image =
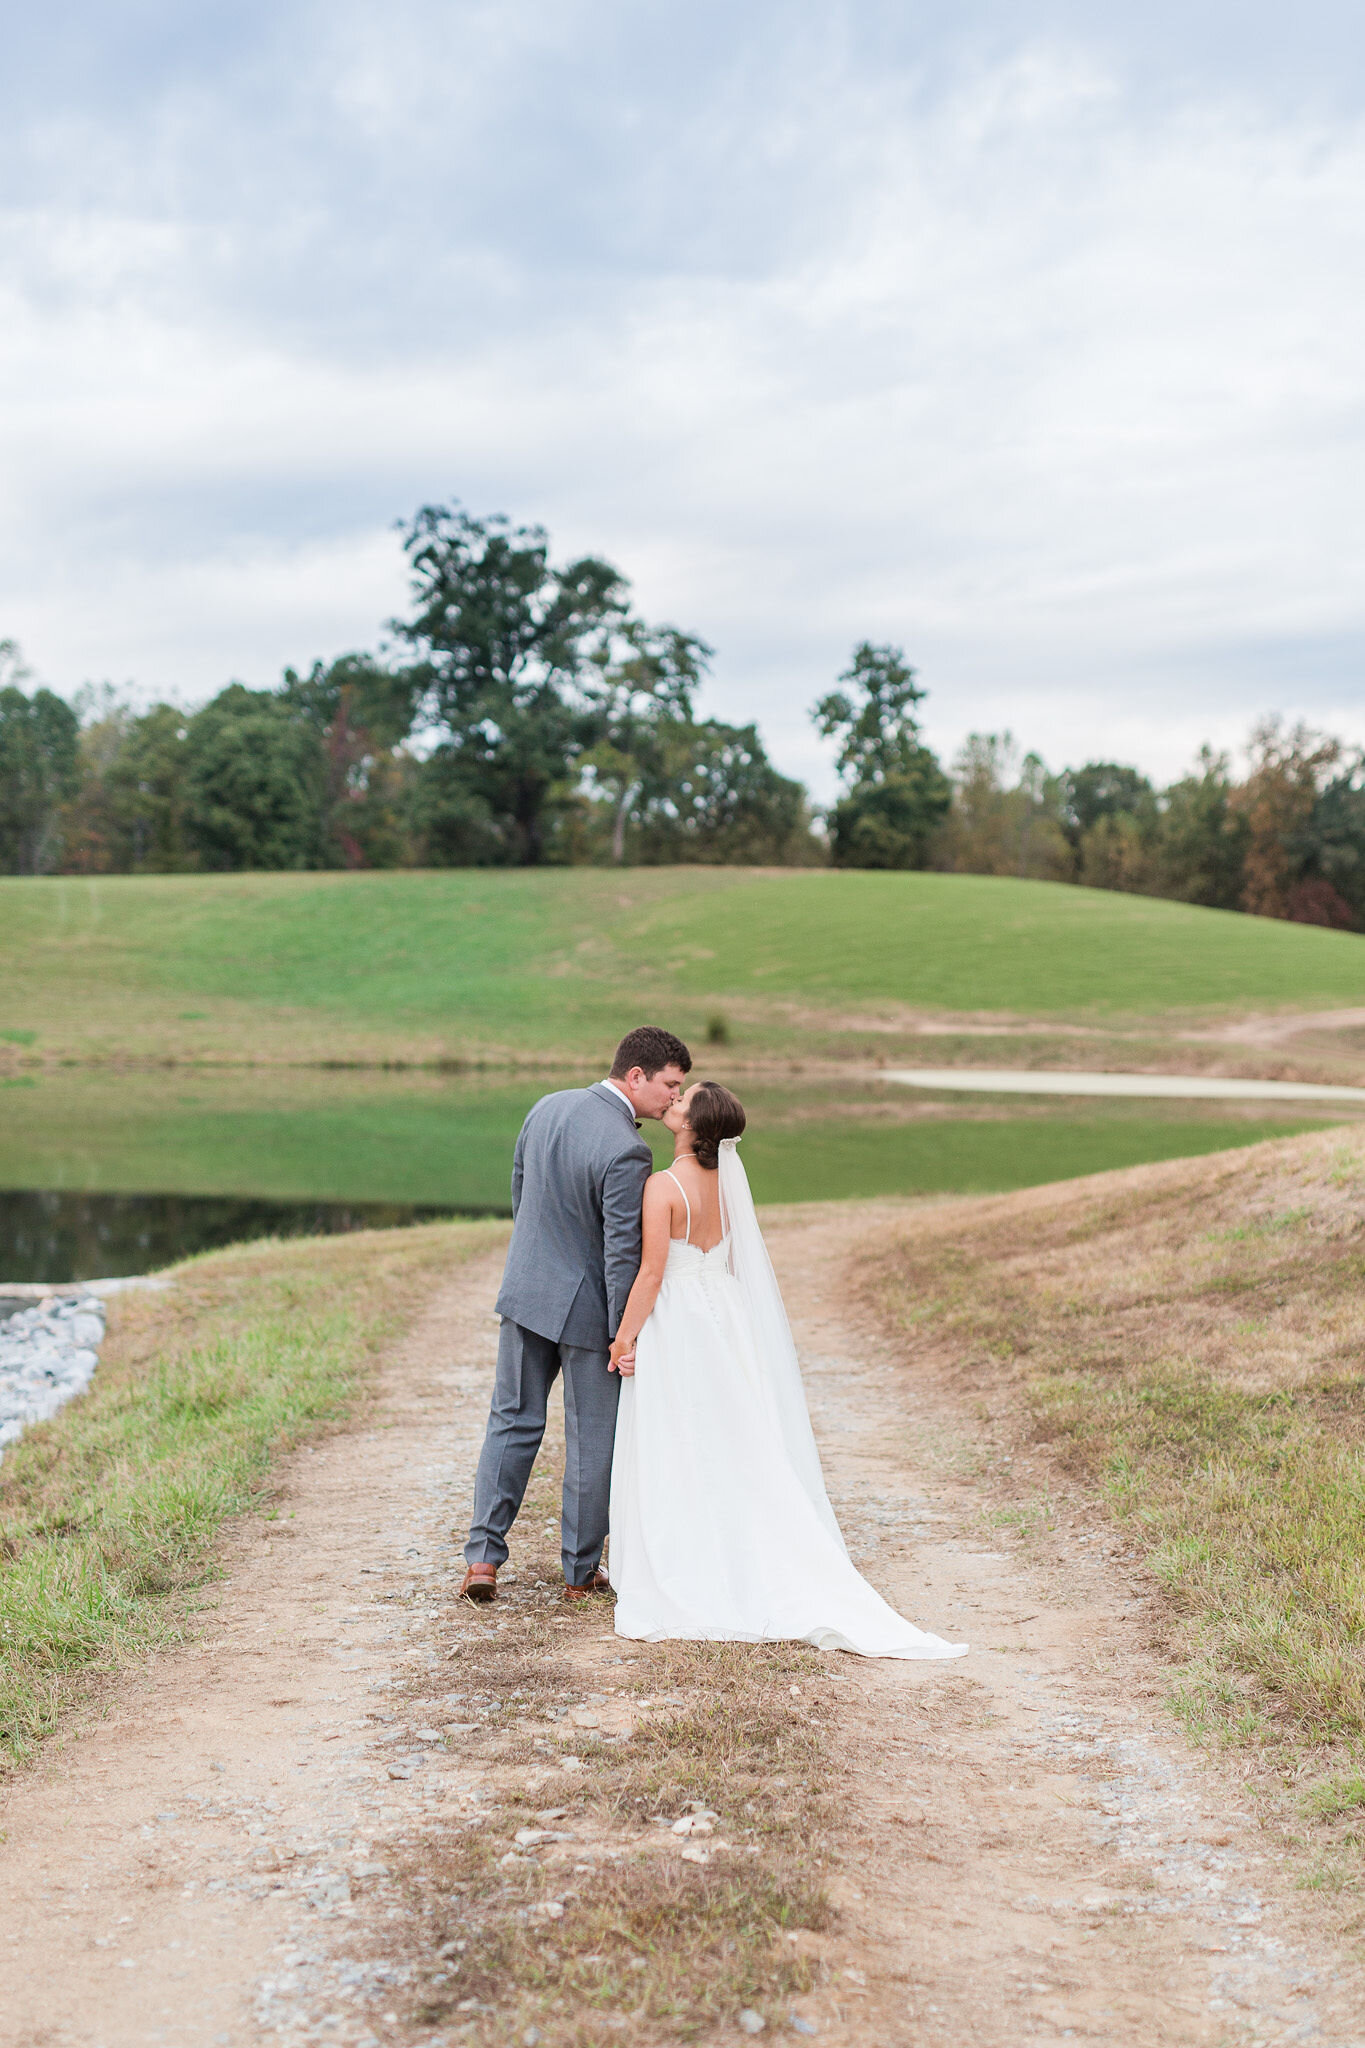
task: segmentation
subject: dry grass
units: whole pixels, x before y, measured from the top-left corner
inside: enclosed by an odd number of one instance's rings
[[[1196,1733],[1252,1745],[1285,1773],[1318,1775],[1317,1811],[1354,1814],[1365,1751],[1365,1287],[1365,1138],[1345,1130],[966,1206],[949,1204],[911,1217],[864,1260],[863,1286],[917,1369],[939,1371],[990,1415],[999,1460],[1041,1446],[1055,1485],[1069,1482],[1103,1504],[1166,1593],[1168,1647],[1183,1663],[1174,1702]]]
[[[614,2039],[694,2038],[750,2007],[774,2025],[812,1984],[818,1966],[801,1936],[829,1923],[821,1866],[829,1773],[823,1660],[803,1645],[625,1644],[612,1637],[609,1600],[564,1613],[556,1602],[557,1457],[540,1463],[519,1523],[518,1578],[492,1610],[455,1607],[456,1648],[443,1677],[423,1679],[413,1698],[428,1719],[438,1693],[480,1728],[452,1744],[489,1790],[481,1803],[396,1859],[408,1902],[409,1959],[417,1966],[413,2018],[428,2027],[455,2024],[480,2045],[537,2037],[549,2048],[580,2048]],[[598,1730],[577,1727],[566,1717],[596,1701],[603,1710]],[[680,1839],[672,1824],[687,1815],[711,1819],[710,1829]],[[516,1844],[518,1829],[566,1834],[571,1840]],[[683,1848],[706,1852],[706,1862],[684,1860]],[[562,1768],[567,1749],[582,1768]]]
[[[222,1524],[268,1493],[272,1460],[304,1439],[336,1426],[366,1397],[376,1359],[430,1289],[432,1274],[485,1247],[499,1226],[443,1225],[411,1231],[245,1247],[214,1254],[177,1269],[170,1293],[117,1297],[100,1363],[89,1393],[25,1435],[0,1465],[0,1750],[17,1762],[54,1726],[64,1706],[97,1679],[182,1629],[196,1589],[213,1573],[212,1548]]]

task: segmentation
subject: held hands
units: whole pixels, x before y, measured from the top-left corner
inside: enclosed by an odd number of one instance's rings
[[[635,1340],[625,1341],[618,1335],[611,1345],[609,1360],[609,1370],[618,1372],[622,1378],[633,1376],[635,1371]]]

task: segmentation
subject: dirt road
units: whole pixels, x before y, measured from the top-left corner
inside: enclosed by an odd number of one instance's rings
[[[919,1623],[974,1645],[970,1659],[945,1667],[826,1661],[841,1714],[842,1819],[831,1883],[840,1923],[817,1943],[822,1978],[790,2020],[831,2043],[1097,2043],[1365,2042],[1365,1997],[1357,1964],[1315,1940],[1313,1907],[1225,1774],[1189,1750],[1159,1707],[1163,1676],[1142,1650],[1140,1587],[1085,1529],[1029,1558],[993,1538],[969,1420],[921,1387],[843,1309],[842,1263],[893,1212],[868,1204],[784,1212],[769,1236],[797,1327],[830,1484],[856,1556],[885,1593]],[[406,1678],[449,1667],[452,1577],[493,1362],[495,1257],[462,1268],[388,1363],[382,1402],[363,1424],[295,1457],[286,1473],[279,1519],[239,1528],[202,1638],[122,1681],[101,1716],[88,1712],[5,1797],[0,1855],[0,2043],[7,2048],[245,2048],[251,2043],[458,2042],[460,2027],[412,2027],[402,1959],[388,1860],[484,1797],[455,1736],[448,1746],[400,1710]],[[605,1624],[579,1641],[609,1719],[619,1648]]]

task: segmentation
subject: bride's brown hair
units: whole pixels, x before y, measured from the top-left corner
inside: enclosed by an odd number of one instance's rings
[[[718,1167],[719,1144],[726,1139],[739,1137],[746,1128],[745,1110],[735,1095],[721,1084],[703,1080],[695,1085],[686,1113],[697,1160],[705,1169],[714,1170]]]

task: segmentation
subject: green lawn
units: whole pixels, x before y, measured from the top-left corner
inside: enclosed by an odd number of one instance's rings
[[[642,928],[647,946],[668,955],[675,986],[692,994],[716,988],[832,1002],[895,1003],[957,1012],[1002,1011],[1044,1017],[1088,1011],[1098,1015],[1357,1001],[1365,995],[1365,938],[1169,902],[1061,885],[976,876],[818,872],[777,878],[741,876],[718,901],[684,894],[656,908]]]
[[[1353,935],[1071,887],[969,876],[706,869],[578,871],[71,878],[0,881],[0,1034],[15,1057],[163,1057],[288,1062],[555,1057],[575,1061],[606,1046],[626,1023],[651,1015],[697,1036],[713,1011],[725,1014],[737,1051],[762,1059],[894,1051],[881,1025],[904,1008],[1103,1020],[1279,1006],[1327,1006],[1365,1001],[1365,940]]]

